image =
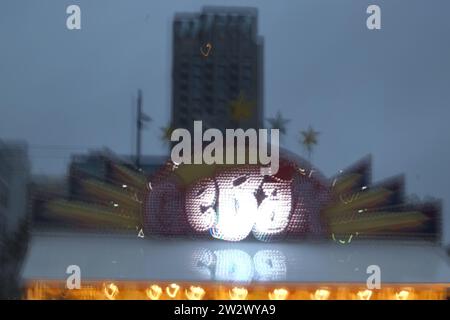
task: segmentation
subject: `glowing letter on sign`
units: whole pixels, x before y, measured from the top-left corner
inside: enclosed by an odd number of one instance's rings
[[[217,223],[210,233],[216,238],[231,241],[239,241],[247,237],[251,231],[253,227],[258,209],[257,201],[254,195],[255,188],[262,182],[263,176],[258,174],[258,168],[256,166],[247,168],[239,168],[232,171],[225,171],[218,174],[217,178],[219,190],[218,212]]]
[[[288,226],[291,209],[291,181],[282,181],[278,182],[264,182],[261,187],[265,197],[259,206],[255,221],[253,228],[253,233],[256,238],[260,240],[265,240],[268,236],[281,233]]]

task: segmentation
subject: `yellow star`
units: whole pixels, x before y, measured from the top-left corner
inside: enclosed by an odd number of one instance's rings
[[[238,121],[244,120],[250,118],[252,114],[252,110],[254,107],[255,103],[251,101],[246,100],[245,95],[242,91],[239,95],[236,100],[232,101],[230,105],[233,120]]]
[[[318,144],[318,138],[319,132],[316,131],[310,126],[307,131],[302,131],[300,132],[302,137],[300,141],[301,144],[305,147],[308,152],[309,159],[311,156],[312,150],[314,146]]]

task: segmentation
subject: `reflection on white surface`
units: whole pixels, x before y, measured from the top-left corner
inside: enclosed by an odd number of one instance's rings
[[[277,250],[260,250],[254,255],[253,260],[256,272],[255,280],[263,281],[267,281],[280,280],[284,279],[286,275],[286,259],[283,253]]]
[[[254,272],[252,260],[250,256],[245,252],[240,250],[219,250],[214,252],[216,259],[215,279],[221,281],[234,281],[241,282],[252,281]]]
[[[286,259],[283,253],[277,250],[261,250],[255,253],[253,258],[245,251],[233,249],[212,251],[207,249],[197,249],[192,256],[192,266],[195,272],[201,275],[203,279],[211,280],[226,281],[245,282],[249,282],[253,280],[263,281],[284,280],[285,278],[287,269],[286,264]]]
[[[253,241],[234,243],[206,240],[184,240],[162,241],[150,239],[143,240],[136,237],[123,237],[104,235],[83,235],[67,233],[56,235],[37,234],[32,237],[24,264],[22,275],[23,281],[34,279],[67,279],[66,266],[75,263],[80,266],[83,278],[111,280],[116,279],[136,279],[163,280],[169,283],[175,279],[197,283],[203,280],[214,280],[216,272],[215,267],[217,259],[215,251],[231,249],[245,251],[251,258],[254,270],[253,279],[268,278],[267,273],[261,270],[268,269],[272,277],[288,282],[353,282],[366,283],[367,278],[366,269],[368,265],[377,264],[383,270],[382,279],[384,283],[401,283],[405,284],[418,282],[431,283],[447,283],[450,278],[450,259],[442,247],[431,246],[423,243],[413,243],[406,245],[396,242],[356,242],[346,246],[338,246],[334,243],[312,243],[306,242],[264,243]],[[255,255],[260,251],[266,250],[280,252],[283,258],[278,258],[276,263],[268,259],[265,263],[268,267],[262,268],[255,261]],[[286,271],[285,277],[281,268],[283,264]],[[393,299],[396,292],[392,292]],[[226,256],[220,255],[222,259]]]

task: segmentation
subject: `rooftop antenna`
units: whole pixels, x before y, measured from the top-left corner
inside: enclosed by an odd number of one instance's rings
[[[145,127],[145,123],[151,121],[152,119],[142,111],[143,99],[142,90],[138,88],[137,107],[137,119],[136,124],[137,128],[136,133],[136,166],[139,170],[140,169],[141,163],[141,149],[142,135],[142,131]]]

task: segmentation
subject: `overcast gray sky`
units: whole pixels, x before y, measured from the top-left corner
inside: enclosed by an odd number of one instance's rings
[[[265,38],[265,107],[266,119],[280,110],[286,118],[292,118],[283,146],[304,155],[298,141],[298,131],[311,125],[320,132],[319,145],[312,156],[314,164],[327,175],[331,175],[367,154],[373,154],[374,180],[379,180],[401,173],[406,173],[407,192],[444,198],[445,228],[450,231],[449,211],[450,197],[450,89],[450,2],[445,0],[414,0],[380,1],[350,0],[230,0],[226,1],[136,0],[59,1],[55,0],[2,0],[0,14],[0,139],[24,139],[29,143],[34,173],[64,173],[71,153],[104,146],[118,153],[131,153],[134,149],[132,97],[138,87],[144,89],[144,109],[155,120],[144,135],[144,154],[163,154],[167,151],[159,139],[161,126],[168,124],[170,104],[171,20],[176,12],[198,12],[203,5],[241,5],[259,7],[259,34]],[[82,9],[82,31],[66,30],[66,6],[77,3]],[[382,11],[382,30],[370,32],[366,27],[366,9],[369,4],[379,4]]]

